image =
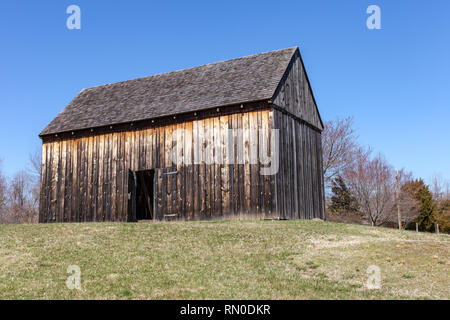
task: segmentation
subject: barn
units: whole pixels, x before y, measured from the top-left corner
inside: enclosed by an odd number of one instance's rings
[[[69,103],[39,135],[42,140],[42,164],[39,221],[43,223],[109,221],[133,222],[143,220],[167,221],[176,220],[239,219],[325,219],[321,134],[323,126],[298,47],[293,47],[172,72],[84,89]]]

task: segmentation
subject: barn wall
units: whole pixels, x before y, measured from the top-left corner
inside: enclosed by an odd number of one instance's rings
[[[323,129],[319,114],[307,76],[305,69],[298,51],[297,50],[288,68],[286,73],[281,82],[273,99],[274,104],[281,107],[289,113],[301,119],[322,131]]]
[[[207,151],[222,159],[227,157],[227,152],[231,148],[235,149],[241,144],[244,149],[245,163],[228,165],[224,164],[208,164],[177,165],[176,187],[172,181],[163,186],[168,192],[161,192],[162,200],[168,212],[180,212],[179,219],[204,219],[225,217],[248,218],[271,218],[276,217],[274,205],[274,176],[260,176],[261,164],[250,164],[250,157],[259,156],[259,151],[270,139],[270,130],[273,120],[273,111],[262,110],[251,112],[225,115],[193,121],[125,132],[116,132],[43,143],[42,158],[42,172],[39,222],[124,221],[129,221],[128,202],[128,169],[135,171],[173,167],[171,156],[172,152],[177,152],[177,146],[184,145],[184,156],[193,158],[195,153],[205,159]],[[242,129],[240,133],[230,138],[225,135],[225,129]],[[206,148],[202,138],[208,134],[215,147]],[[251,129],[263,128],[263,139]],[[178,129],[186,129],[186,135],[175,136]]]
[[[322,153],[321,132],[288,113],[280,110],[274,110],[274,128],[280,129],[280,137],[279,150],[280,158],[279,171],[275,178],[277,213],[281,219],[307,219],[318,218],[325,219],[324,200],[324,189],[322,169]]]

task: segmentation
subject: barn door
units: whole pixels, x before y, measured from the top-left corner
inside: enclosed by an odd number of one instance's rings
[[[178,172],[176,167],[170,167],[166,168],[155,169],[154,188],[154,209],[155,219],[161,221],[177,220],[183,218],[180,209],[180,202],[178,198],[178,189],[177,184]]]
[[[154,203],[153,205],[154,198],[153,196],[154,176],[154,170],[134,171],[129,170],[128,177],[128,217],[127,221],[134,222],[141,220],[153,220]]]

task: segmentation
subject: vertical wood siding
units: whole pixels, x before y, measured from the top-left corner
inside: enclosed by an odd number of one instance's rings
[[[125,221],[131,221],[128,205],[129,179],[129,170],[136,171],[164,168],[177,171],[175,176],[166,176],[160,169],[155,173],[158,191],[156,203],[165,214],[177,214],[177,218],[189,220],[195,219],[228,218],[244,219],[259,218],[277,218],[275,203],[275,177],[259,175],[262,164],[258,161],[260,149],[269,143],[274,120],[272,110],[261,110],[227,115],[146,129],[137,129],[133,131],[110,133],[44,143],[42,149],[42,171],[39,222]],[[173,164],[171,160],[172,151],[192,161],[200,159],[200,163],[191,165]],[[243,149],[244,163],[238,164],[237,154],[239,147]],[[208,165],[205,160],[207,157],[218,159],[219,163]],[[228,136],[227,129],[241,129]],[[177,129],[185,129],[185,135],[177,135]],[[257,128],[263,129],[263,134],[258,134]],[[204,138],[211,142],[211,146],[204,142]],[[232,160],[233,164],[226,164],[227,159]]]
[[[275,178],[276,201],[279,218],[284,219],[307,219],[318,218],[325,219],[324,200],[324,186],[322,170],[322,156],[321,135],[319,131],[314,129],[288,114],[275,109],[273,112],[274,120],[274,128],[280,129],[280,139],[279,150],[280,158],[279,171]]]
[[[296,53],[273,99],[275,108],[273,112],[274,122],[274,128],[280,129],[280,165],[279,172],[276,177],[275,190],[276,195],[275,199],[278,214],[281,219],[307,219],[318,218],[325,219],[324,186],[322,170],[322,151],[321,136],[322,124],[300,55]]]

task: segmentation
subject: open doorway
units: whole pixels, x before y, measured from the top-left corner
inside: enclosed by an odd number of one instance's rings
[[[154,170],[136,171],[129,171],[129,193],[128,202],[129,216],[129,220],[133,221],[146,220],[154,220],[154,214],[153,203],[154,199],[153,192]]]

